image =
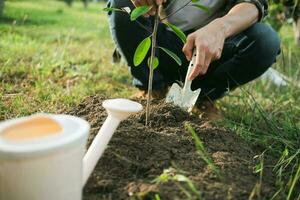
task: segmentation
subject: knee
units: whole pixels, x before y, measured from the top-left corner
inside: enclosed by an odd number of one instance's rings
[[[246,34],[253,43],[254,60],[258,61],[257,65],[262,65],[266,67],[270,67],[276,60],[276,58],[280,52],[280,40],[278,35],[277,32],[272,29],[269,25],[262,23],[257,23],[254,25],[246,31]]]
[[[108,5],[108,7],[119,8],[127,7],[131,7],[132,4],[130,0],[109,0]]]
[[[115,27],[116,26],[122,26],[122,25],[126,26],[126,22],[128,22],[130,21],[129,16],[127,13],[123,12],[113,11],[109,11],[111,12],[108,12],[109,17],[110,21],[109,21],[111,26]],[[109,8],[121,8],[128,7],[131,9],[133,9],[133,5],[130,0],[109,0],[108,5]]]

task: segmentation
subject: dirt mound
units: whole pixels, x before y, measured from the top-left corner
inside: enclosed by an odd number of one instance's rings
[[[189,114],[177,107],[161,102],[153,102],[151,121],[149,128],[144,126],[145,116],[144,111],[121,123],[107,149],[98,164],[84,191],[84,200],[115,199],[154,199],[155,194],[159,194],[160,198],[164,200],[185,199],[248,199],[254,187],[259,182],[259,175],[252,172],[255,164],[253,158],[259,153],[235,134],[220,128],[216,128],[207,122]],[[92,129],[89,144],[101,126],[106,117],[106,113],[102,106],[103,97],[95,97],[88,98],[69,113],[84,118],[91,123]],[[204,162],[196,151],[194,139],[184,126],[187,121],[193,127],[203,142],[207,152],[220,172],[221,178]],[[261,193],[262,197],[269,197],[273,190],[272,182],[274,179],[270,169],[265,168],[263,177],[269,177],[263,183]],[[166,176],[160,176],[161,183],[154,183],[153,180],[163,173],[164,169],[169,169],[167,177],[175,177],[179,174],[189,178],[194,184],[197,191],[184,179],[173,181],[162,181]]]

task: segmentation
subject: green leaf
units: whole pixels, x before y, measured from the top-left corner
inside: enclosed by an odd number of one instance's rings
[[[167,22],[168,23],[164,23],[171,29],[172,29],[173,32],[181,39],[183,43],[186,43],[186,36],[183,31],[176,26],[172,24]]]
[[[189,180],[186,176],[179,174],[178,174],[174,176],[174,178],[176,181],[183,182],[188,182]]]
[[[123,10],[116,8],[109,7],[111,8],[107,7],[102,9],[104,10],[102,11],[109,12],[118,11],[123,12]]]
[[[161,199],[159,195],[160,194],[155,194],[155,200],[161,200]]]
[[[150,37],[148,37],[144,39],[138,46],[135,52],[133,60],[134,64],[134,66],[136,66],[140,65],[145,58],[149,50],[151,45],[151,41]]]
[[[161,49],[166,53],[172,58],[176,61],[177,64],[181,66],[182,65],[182,61],[181,60],[176,54],[169,50],[165,48],[161,47],[158,47]]]
[[[192,6],[196,7],[207,12],[210,12],[211,11],[209,7],[199,4],[192,4]]]
[[[130,21],[134,21],[135,20],[142,15],[143,15],[150,11],[151,9],[151,7],[147,6],[139,6],[141,7],[136,7],[131,13],[130,19],[132,20]]]
[[[154,59],[153,62],[153,70],[157,68],[159,64],[159,59],[156,57],[152,58]],[[149,57],[148,60],[148,64],[149,68],[151,68],[150,65],[151,57]]]
[[[261,172],[263,169],[262,163],[258,163],[255,167],[254,172],[257,173]]]

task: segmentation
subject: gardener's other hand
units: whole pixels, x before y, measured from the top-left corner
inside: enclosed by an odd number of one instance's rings
[[[148,13],[143,16],[148,17],[151,15],[155,15],[156,11],[158,5],[161,5],[167,1],[168,0],[131,0],[133,4],[137,7],[144,6],[152,6],[152,8]]]
[[[218,21],[214,21],[202,28],[194,32],[187,37],[187,41],[183,48],[183,51],[189,61],[192,59],[194,47],[195,48],[196,58],[195,62],[195,66],[189,77],[190,80],[194,80],[197,76],[206,74],[208,68],[212,61],[220,59],[222,52],[226,35],[225,33],[223,24],[219,24],[222,23]]]

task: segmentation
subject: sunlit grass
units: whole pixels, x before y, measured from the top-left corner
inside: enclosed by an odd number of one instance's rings
[[[181,190],[182,192],[186,197],[186,199],[202,199],[202,197],[201,192],[197,189],[192,180],[189,179],[184,173],[179,170],[172,167],[168,169],[166,169],[164,170],[162,174],[161,174],[152,181],[154,183],[160,185],[158,184],[163,184],[169,182],[171,182],[175,184],[177,188]]]
[[[4,18],[0,23],[0,82],[1,111],[0,119],[4,119],[36,112],[56,112],[67,108],[79,102],[88,95],[100,94],[112,97],[120,96],[126,97],[133,93],[127,68],[123,65],[112,65],[111,60],[113,44],[110,38],[106,14],[100,11],[104,4],[90,4],[89,9],[84,9],[81,3],[76,3],[71,9],[63,3],[58,1],[37,2],[33,1],[7,1],[4,13]]]
[[[274,195],[274,199],[280,198],[295,199],[300,192],[299,188],[300,186],[297,170],[300,164],[300,157],[299,153],[300,145],[300,88],[298,87],[300,78],[300,48],[295,45],[292,37],[290,37],[292,33],[290,27],[285,27],[281,30],[282,44],[282,54],[278,57],[277,62],[274,67],[289,77],[292,81],[291,85],[287,87],[277,87],[267,81],[262,81],[258,80],[246,86],[241,87],[219,102],[219,106],[223,110],[225,117],[220,124],[232,130],[253,144],[258,144],[266,149],[266,154],[271,154],[278,158],[278,162],[274,163],[273,170],[277,177],[276,184],[278,191]]]

